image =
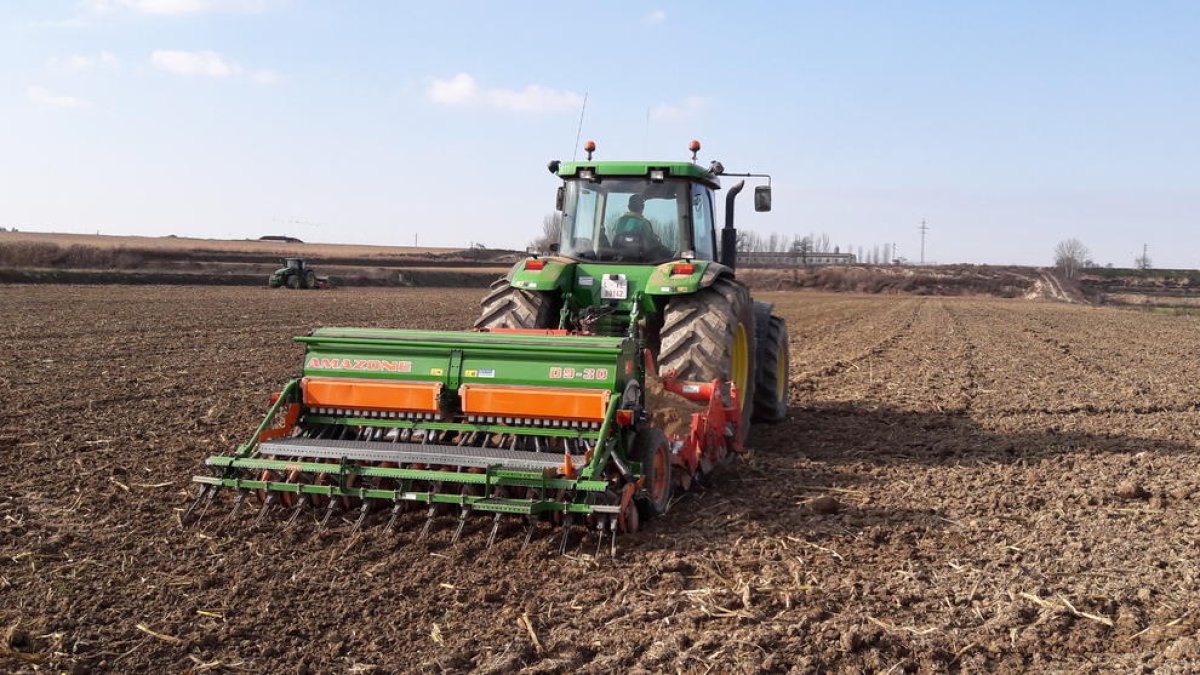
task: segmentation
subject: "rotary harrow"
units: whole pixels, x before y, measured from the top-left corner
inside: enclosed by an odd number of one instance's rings
[[[256,525],[278,510],[289,527],[304,517],[324,529],[333,519],[354,518],[353,532],[378,519],[391,532],[407,511],[424,509],[425,519],[413,538],[425,539],[441,520],[454,519],[451,544],[458,542],[472,513],[493,517],[486,545],[494,544],[505,515],[524,518],[526,544],[544,523],[562,528],[558,551],[566,552],[573,529],[586,528],[597,533],[597,552],[606,540],[615,554],[617,534],[638,531],[641,521],[667,511],[673,490],[686,487],[699,475],[742,451],[738,392],[733,382],[681,382],[669,376],[662,382],[668,391],[705,404],[692,418],[688,434],[673,438],[649,425],[645,379],[653,370],[652,358],[636,335],[636,319],[627,338],[581,335],[562,330],[497,329],[466,332],[322,328],[295,339],[306,345],[301,376],[288,382],[273,399],[265,417],[250,439],[233,453],[207,458],[209,474],[194,477],[200,491],[183,516],[185,525],[201,518],[221,492],[234,495],[230,519],[248,502],[259,504]]]

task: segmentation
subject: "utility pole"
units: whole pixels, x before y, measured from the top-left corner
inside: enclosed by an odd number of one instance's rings
[[[926,234],[929,229],[924,218],[923,218],[919,229],[921,233],[921,244],[920,261],[922,265],[925,263],[925,248]]]

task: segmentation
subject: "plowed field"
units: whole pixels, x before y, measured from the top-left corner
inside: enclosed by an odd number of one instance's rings
[[[462,329],[474,318],[479,291],[349,288],[327,293],[289,293],[247,288],[8,286],[0,294],[0,453],[0,669],[133,672],[652,671],[1116,671],[1194,672],[1200,665],[1200,471],[1196,445],[1200,422],[1200,347],[1196,319],[1025,301],[768,293],[791,326],[792,410],[786,423],[754,430],[755,457],[678,499],[669,515],[620,540],[621,558],[592,560],[590,544],[558,557],[549,538],[522,549],[519,528],[490,550],[482,547],[491,523],[482,518],[454,548],[445,524],[429,542],[412,543],[417,521],[393,537],[376,527],[354,537],[347,522],[314,536],[314,527],[253,529],[251,512],[226,525],[212,515],[196,528],[178,526],[191,475],[207,454],[232,447],[252,433],[272,392],[296,371],[301,348],[288,339],[319,324]]]

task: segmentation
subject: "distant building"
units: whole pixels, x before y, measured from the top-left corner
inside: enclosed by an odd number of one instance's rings
[[[775,268],[784,268],[855,264],[857,260],[856,256],[850,253],[830,252],[810,252],[788,251],[786,252],[739,252],[737,258],[739,266],[748,267]]]

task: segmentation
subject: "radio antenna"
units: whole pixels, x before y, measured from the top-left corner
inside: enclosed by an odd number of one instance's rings
[[[582,104],[576,139],[573,147],[572,162],[576,161],[584,118],[589,93],[585,92]]]

